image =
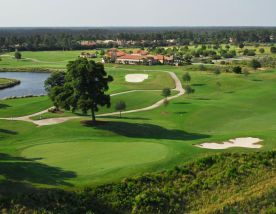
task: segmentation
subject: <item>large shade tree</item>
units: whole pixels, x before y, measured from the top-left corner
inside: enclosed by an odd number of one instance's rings
[[[62,95],[64,91],[65,77],[65,72],[53,72],[49,78],[45,81],[45,89],[48,93],[48,95],[52,101],[56,109],[59,110],[59,108],[61,104],[62,99],[61,95]]]
[[[51,99],[56,101],[57,105],[67,110],[72,110],[73,112],[77,110],[81,110],[85,115],[91,110],[92,119],[95,123],[96,119],[95,112],[98,112],[100,105],[101,107],[105,106],[110,107],[110,96],[105,93],[109,90],[108,83],[114,80],[113,79],[112,76],[107,75],[105,70],[103,64],[92,61],[86,59],[80,58],[70,62],[67,66],[67,71],[65,75],[63,87],[58,88],[57,94],[53,92],[57,90],[56,86],[52,87],[52,86],[48,84],[50,88],[46,88],[48,92],[52,95]]]

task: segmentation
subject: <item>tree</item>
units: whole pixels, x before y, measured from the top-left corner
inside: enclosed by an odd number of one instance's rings
[[[265,49],[264,48],[260,48],[259,51],[262,55],[263,54],[265,53]]]
[[[236,67],[232,67],[234,68],[232,69],[234,73],[239,74],[243,73],[242,72],[242,68],[239,66],[234,66]]]
[[[240,45],[239,43],[239,48],[242,49],[246,46],[242,43]]]
[[[98,63],[82,58],[78,58],[77,60],[69,62],[67,66],[67,71],[64,78],[65,82],[58,92],[53,94],[54,98],[53,99],[57,101],[59,106],[63,107],[67,110],[72,110],[73,112],[79,109],[85,114],[90,110],[92,115],[93,122],[97,121],[96,120],[95,113],[99,110],[99,106],[105,106],[110,107],[110,96],[104,93],[109,90],[108,83],[114,79],[105,72],[104,67],[102,63]],[[52,88],[51,85],[48,90]]]
[[[270,52],[271,50],[271,53],[275,54],[276,52],[276,47],[272,46],[274,47],[271,47]]]
[[[190,85],[186,85],[184,88],[186,94],[189,94],[187,95],[194,93],[195,91]]]
[[[258,60],[254,59],[250,62],[250,66],[254,69],[257,70],[255,69],[261,68],[261,64]]]
[[[189,73],[187,71],[182,77],[183,81],[186,81],[184,82],[189,83],[191,81],[191,77]]]
[[[20,60],[22,57],[21,53],[17,50],[16,51],[14,55],[15,59]]]
[[[64,91],[65,77],[65,72],[53,72],[50,76],[45,82],[44,85],[45,89],[48,93],[48,95],[52,101],[56,109],[59,110],[60,105],[61,103],[60,96]]]
[[[121,116],[121,112],[125,110],[126,109],[126,105],[124,101],[119,101],[117,104],[116,102],[115,109],[120,112],[120,118]]]
[[[168,88],[164,88],[162,91],[162,96],[164,96],[166,98],[170,96],[171,94],[171,90]]]
[[[100,55],[103,56],[105,55],[105,52],[102,48],[100,51]]]

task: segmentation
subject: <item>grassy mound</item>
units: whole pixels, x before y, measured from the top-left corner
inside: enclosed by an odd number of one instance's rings
[[[20,84],[20,81],[15,79],[0,78],[0,90],[3,89],[15,86],[16,85]]]
[[[19,210],[30,211],[38,211],[48,213],[52,212],[57,213],[83,213],[87,212],[98,213],[273,213],[275,210],[276,196],[276,151],[271,152],[244,154],[223,154],[210,156],[199,160],[192,163],[177,167],[172,170],[153,174],[149,174],[134,178],[125,179],[119,183],[101,186],[94,189],[87,189],[79,193],[53,190],[40,190],[18,197],[11,202],[11,199],[2,200],[0,207],[2,210],[15,212]]]

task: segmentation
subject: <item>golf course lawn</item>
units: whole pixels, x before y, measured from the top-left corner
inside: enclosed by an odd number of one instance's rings
[[[12,87],[16,85],[20,84],[20,81],[15,79],[1,78],[0,79],[0,90],[7,88]]]
[[[68,142],[64,143],[59,143],[47,144],[31,147],[23,151],[21,155],[30,158],[41,158],[42,163],[53,166],[57,166],[65,170],[75,172],[78,179],[80,179],[83,184],[89,184],[91,177],[98,177],[103,176],[108,173],[111,174],[123,168],[135,168],[135,166],[159,161],[165,159],[168,152],[166,146],[157,143],[129,142],[75,142]]]
[[[12,81],[11,79],[1,78],[0,79],[0,86],[5,85]]]
[[[276,115],[275,111],[276,105],[276,71],[258,71],[247,76],[230,73],[224,73],[217,75],[208,72],[190,71],[192,79],[190,84],[195,90],[195,94],[185,95],[171,101],[168,106],[162,106],[154,110],[136,113],[126,114],[121,118],[117,117],[101,117],[99,125],[94,126],[81,122],[90,118],[81,118],[68,121],[64,123],[50,126],[36,127],[33,123],[14,121],[0,121],[0,175],[4,176],[0,180],[7,188],[7,183],[12,182],[11,188],[32,184],[39,187],[43,186],[69,188],[98,185],[111,182],[115,182],[123,178],[137,175],[147,172],[169,169],[177,165],[211,154],[223,152],[250,152],[276,149]],[[22,111],[34,113],[44,110],[46,106],[51,105],[47,97],[2,101],[0,102],[13,107],[0,107],[0,115],[15,115]],[[255,137],[263,140],[261,149],[232,148],[227,150],[211,150],[199,148],[193,145],[208,142],[220,142],[238,137]],[[149,105],[161,97],[160,92],[135,92],[113,97],[112,102],[123,99],[129,108]],[[178,69],[176,73],[180,78],[185,71]]]
[[[50,100],[47,96],[43,96],[39,97],[34,97],[17,99],[13,99],[1,100],[0,103],[0,117],[17,117],[32,114],[46,109],[52,106],[52,104]]]
[[[152,71],[142,71],[136,70],[134,71],[130,70],[106,68],[107,73],[112,76],[113,76],[114,80],[110,85],[110,89],[109,91],[110,93],[114,93],[126,91],[139,89],[148,90],[161,90],[165,87],[171,88],[171,89],[175,88],[175,84],[173,80],[169,74],[164,72]],[[142,82],[138,83],[134,83],[126,82],[125,77],[128,74],[146,74],[148,75],[148,79],[147,79]]]
[[[79,55],[80,57],[81,52],[87,52],[92,53],[95,51],[39,51],[35,52],[29,51],[23,51],[22,54],[22,58],[23,59],[19,60],[14,59],[14,53],[12,52],[1,56],[0,67],[1,68],[42,68],[65,69],[67,64],[71,60],[75,60]],[[93,60],[98,61],[102,61],[100,60],[102,59],[98,58],[97,59],[93,59]]]

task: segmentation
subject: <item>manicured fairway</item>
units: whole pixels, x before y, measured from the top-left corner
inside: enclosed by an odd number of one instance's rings
[[[77,174],[79,182],[88,184],[91,179],[101,175],[110,174],[110,176],[117,171],[123,168],[134,167],[138,165],[154,162],[164,159],[167,154],[167,150],[166,146],[156,143],[141,143],[130,142],[126,143],[114,142],[109,143],[107,142],[68,142],[66,143],[61,143],[55,144],[55,143],[36,146],[27,149],[22,152],[22,156],[29,158],[37,158],[41,159],[41,162],[50,166],[58,167],[67,170],[75,172]],[[118,177],[115,174],[114,177]]]
[[[120,101],[124,101],[126,104],[126,110],[132,110],[147,107],[157,102],[163,98],[161,94],[161,91],[136,91],[138,92],[133,92],[119,95],[111,97],[111,107],[109,108],[105,107],[101,108],[100,109],[96,114],[98,115],[108,113],[117,112],[116,108],[115,107],[116,103]],[[32,119],[37,120],[51,118],[63,117],[68,116],[82,115],[84,116],[81,111],[79,111],[75,112],[75,114],[69,111],[65,111],[64,113],[44,113],[44,114],[32,117]],[[87,116],[91,116],[91,112],[88,112]],[[172,93],[175,94],[175,92]]]
[[[0,100],[0,117],[15,117],[27,115],[35,113],[46,109],[52,106],[52,104],[50,100],[47,96],[44,96],[40,97],[34,97],[28,98],[16,99]]]
[[[131,90],[140,89],[149,89],[154,90],[158,89],[161,90],[166,87],[171,88],[171,89],[175,88],[175,84],[173,80],[169,74],[165,72],[151,71],[130,70],[126,70],[118,68],[113,69],[111,68],[106,68],[106,72],[107,71],[109,75],[113,76],[114,80],[110,85],[110,93],[114,93]],[[132,83],[126,82],[125,77],[128,74],[147,74],[150,76],[145,81],[138,83]]]
[[[77,59],[78,58],[82,51],[39,51],[35,52],[29,51],[23,51],[22,54],[22,58],[23,59],[19,60],[14,59],[14,53],[8,53],[1,57],[3,61],[0,61],[0,68],[13,68],[48,68],[61,69],[65,69],[68,62],[68,61]],[[95,59],[95,61],[101,61],[100,57]],[[93,53],[93,51],[85,51],[83,52],[88,52]]]

